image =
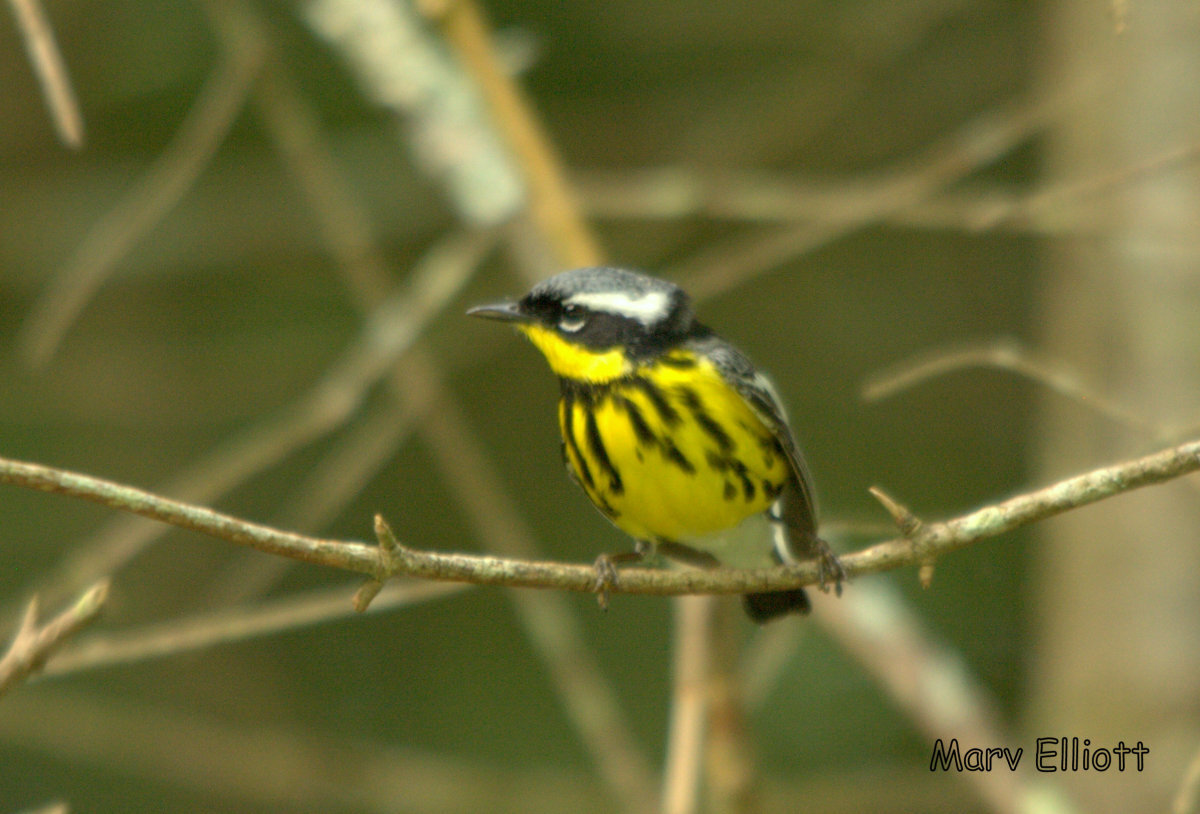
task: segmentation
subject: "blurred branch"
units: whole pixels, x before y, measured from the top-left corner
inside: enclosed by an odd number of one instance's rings
[[[693,814],[699,810],[699,795],[704,764],[706,735],[710,702],[710,688],[714,617],[718,608],[710,597],[682,597],[672,603],[675,616],[673,656],[672,699],[665,762],[661,811],[665,814]]]
[[[69,495],[214,536],[268,553],[365,574],[380,583],[397,575],[484,585],[548,588],[594,593],[597,577],[593,566],[463,554],[443,554],[412,549],[397,542],[380,516],[376,520],[379,548],[359,542],[327,540],[286,532],[99,479],[29,463],[0,459],[0,482]],[[892,539],[840,558],[848,578],[922,563],[979,541],[1136,488],[1167,481],[1200,469],[1200,441],[1193,441],[1146,456],[1088,472],[947,521],[910,524],[911,538]],[[619,582],[608,589],[615,593],[662,595],[729,594],[782,590],[814,584],[820,581],[816,562],[764,569],[664,570],[637,568],[622,569]]]
[[[569,717],[623,811],[633,813],[653,810],[656,794],[651,760],[643,754],[626,716],[621,701],[601,669],[575,612],[558,592],[518,591],[509,593],[517,619],[546,666],[554,686]],[[390,393],[421,414],[420,433],[447,488],[451,490],[474,534],[488,550],[510,558],[530,559],[539,555],[536,536],[505,489],[505,481],[473,432],[462,407],[444,382],[436,361],[418,349],[404,360],[391,381]],[[513,562],[490,558],[495,563]],[[594,573],[584,566],[581,572]]]
[[[515,83],[497,62],[487,27],[477,6],[458,2],[448,5],[423,4],[422,10],[441,25],[442,47],[449,46],[475,85],[460,100],[471,107],[473,127],[481,117],[506,140],[520,177],[521,207],[504,216],[527,215],[516,220],[510,243],[518,252],[523,248],[539,269],[545,257],[554,265],[579,265],[598,261],[596,245],[569,194],[555,152]],[[577,618],[561,596],[543,592],[515,592],[510,596],[520,624],[543,660],[569,718],[623,811],[649,811],[656,795],[649,760],[642,754],[618,699],[589,648]],[[419,428],[448,487],[452,489],[478,539],[490,550],[512,557],[537,556],[533,533],[504,489],[503,480],[483,450],[459,404],[444,382],[439,362],[420,350],[408,356],[389,382],[388,393],[420,418]],[[379,585],[375,580],[364,585],[355,601],[366,604]],[[454,145],[463,139],[461,126],[435,143]],[[424,33],[414,26],[411,32],[426,48]],[[320,0],[327,9],[338,0]],[[380,55],[395,62],[397,53]],[[521,244],[524,229],[531,239]]]
[[[302,726],[281,724],[282,715],[263,722],[246,715],[217,718],[193,705],[183,709],[142,698],[72,692],[63,687],[46,687],[7,707],[0,719],[0,743],[31,754],[119,771],[121,777],[174,787],[210,802],[211,810],[317,811],[362,814],[461,814],[483,812],[490,814],[598,814],[615,810],[594,776],[561,759],[539,767],[486,761],[330,731],[315,734]],[[790,767],[759,782],[763,812],[794,811],[801,800],[806,810],[842,814],[868,812],[975,811],[979,803],[966,793],[966,784],[949,782],[941,775],[914,772],[911,763],[859,763],[848,769],[834,765],[817,773],[801,774]]]
[[[934,146],[907,167],[898,167],[855,195],[839,220],[787,225],[732,239],[697,254],[669,276],[690,279],[689,288],[697,298],[712,297],[791,259],[915,205],[1001,157],[1038,131],[1060,105],[1058,99],[1016,102],[978,118]]]
[[[862,386],[862,398],[869,402],[890,398],[932,379],[972,367],[988,367],[1008,371],[1027,378],[1120,424],[1140,431],[1160,441],[1175,438],[1196,426],[1195,422],[1182,423],[1178,426],[1157,424],[1149,421],[1131,409],[1104,395],[1096,388],[1089,385],[1064,363],[1040,357],[1017,340],[1009,337],[955,344],[915,354],[869,376]]]
[[[107,599],[110,584],[103,580],[87,590],[72,606],[44,625],[38,626],[38,601],[36,596],[29,602],[15,637],[7,652],[0,659],[0,696],[31,674],[41,669],[53,653],[78,631],[97,618]]]
[[[415,421],[431,436],[436,459],[456,468],[468,464],[470,479],[448,476],[448,482],[457,487],[470,517],[476,518],[481,540],[511,555],[534,555],[530,534],[512,508],[473,439],[465,422],[451,405],[432,360],[395,367],[386,385],[390,398],[385,410],[398,418],[378,433],[365,423],[353,431],[370,450],[339,467],[332,459],[327,470],[336,471],[337,483],[333,488],[313,483],[314,500],[303,500],[306,515],[316,505],[328,504],[335,492],[344,490],[354,481],[347,473],[362,472],[407,435],[406,427]],[[636,811],[653,795],[646,760],[638,752],[616,697],[584,644],[584,636],[560,596],[524,593],[512,594],[520,622],[547,665],[569,716],[626,810]],[[257,94],[261,112],[305,192],[334,260],[351,284],[355,302],[367,314],[376,307],[370,293],[384,274],[377,245],[364,208],[358,205],[351,190],[333,170],[310,115],[282,72],[272,71],[266,74]],[[356,597],[356,606],[364,608],[383,584],[372,579]],[[435,402],[444,402],[435,419],[427,417]],[[452,144],[462,137],[458,126],[453,139],[441,141]],[[469,184],[459,192],[473,194]],[[395,61],[397,53],[381,55]],[[348,444],[344,455],[354,454]]]
[[[491,249],[495,237],[492,230],[479,230],[467,233],[455,233],[432,245],[391,297],[379,303],[366,315],[359,335],[308,392],[277,413],[252,426],[185,469],[160,489],[193,502],[208,502],[293,451],[342,425],[360,406],[370,389],[391,373],[397,359],[409,351],[431,321],[471,277],[485,253]],[[132,526],[128,522],[111,524],[83,549],[73,554],[53,573],[38,582],[48,595],[114,571],[154,540],[162,529],[150,525]]]
[[[124,254],[178,202],[198,177],[224,139],[248,97],[249,91],[265,60],[268,50],[261,41],[245,37],[229,42],[221,60],[194,103],[172,141],[128,193],[95,224],[32,308],[20,331],[17,344],[26,361],[32,365],[44,365],[83,308]]]
[[[1190,761],[1180,786],[1172,802],[1171,814],[1197,814],[1200,810],[1200,751],[1197,751]]]
[[[859,586],[839,602],[822,596],[814,597],[814,617],[868,671],[931,742],[950,733],[967,743],[1007,744],[1013,742],[1001,726],[996,705],[956,651],[936,641],[890,582],[874,582]],[[999,814],[1036,811],[1034,788],[1017,772],[969,772],[963,779],[974,787],[990,810]],[[1058,814],[1075,811],[1064,802]],[[1041,779],[1038,784],[1044,791],[1049,781]]]
[[[565,761],[548,758],[539,766],[488,763],[388,740],[353,737],[335,726],[314,734],[311,723],[287,725],[280,722],[285,716],[255,716],[229,710],[224,717],[204,713],[196,703],[175,707],[127,694],[77,693],[60,686],[25,695],[19,704],[8,705],[0,719],[0,744],[17,746],[22,754],[40,753],[58,760],[113,770],[133,782],[144,779],[205,801],[208,810],[393,814],[467,814],[550,814],[566,811],[594,814],[612,810],[594,779]],[[383,688],[389,704],[398,704],[393,683]],[[376,676],[359,676],[365,683],[377,685]]]
[[[25,809],[17,814],[69,814],[70,809],[67,803],[58,801],[32,809]]]
[[[488,120],[481,93],[431,30],[412,3],[381,0],[308,0],[302,5],[304,21],[319,35],[329,42],[350,68],[364,94],[381,107],[400,117],[409,127],[409,144],[419,165],[441,183],[450,202],[467,222],[477,225],[497,225],[511,219],[523,206],[526,193],[520,176]]]
[[[861,197],[887,179],[860,172],[847,181],[811,180],[777,171],[720,169],[707,172],[691,167],[666,166],[631,170],[572,170],[572,176],[588,215],[598,218],[673,221],[693,217],[705,217],[749,224],[783,226],[857,224],[861,222]],[[878,222],[906,228],[957,230],[972,233],[1007,231],[1040,235],[1087,234],[1103,231],[1104,222],[1097,214],[1064,207],[1048,216],[1039,215],[1035,202],[1058,187],[1028,193],[996,186],[948,189],[880,215]]]
[[[124,631],[93,635],[63,649],[42,673],[46,676],[63,676],[88,670],[149,660],[299,629],[343,618],[355,612],[345,598],[348,592],[344,586],[338,586],[262,603],[252,607],[233,608]],[[462,584],[422,582],[396,582],[384,589],[369,610],[374,613],[440,598],[468,587]]]
[[[363,493],[367,483],[390,461],[411,434],[419,415],[408,405],[399,404],[395,399],[381,399],[355,416],[323,452],[321,458],[308,469],[303,480],[279,502],[283,509],[275,514],[269,524],[300,529],[312,529],[324,527],[357,496]],[[224,567],[224,577],[209,589],[208,600],[214,607],[239,603],[266,593],[294,563],[283,558],[261,557],[247,550],[242,557],[233,558]]]
[[[325,142],[318,116],[281,62],[269,65],[254,89],[253,102],[258,118],[271,138],[282,162],[300,189],[309,210],[315,215],[320,241],[334,261],[334,268],[342,274],[354,302],[370,306],[387,295],[396,271],[384,258],[366,207],[340,176],[333,153]],[[251,28],[259,36],[269,36],[269,29],[256,19],[243,19],[251,16],[243,6],[233,22]]]
[[[315,0],[306,7],[315,26],[332,25],[328,32],[370,93],[383,105],[404,114],[412,126],[418,158],[451,160],[445,182],[448,193],[468,219],[501,220],[512,216],[507,202],[523,203],[524,190],[508,182],[515,177],[502,150],[493,149],[486,114],[474,88],[462,82],[461,70],[444,60],[443,46],[405,4],[390,3],[371,12],[372,3]],[[512,598],[518,619],[549,670],[566,711],[625,811],[641,811],[654,796],[648,760],[641,755],[616,697],[585,644],[585,636],[562,597],[549,593],[513,592]],[[353,190],[337,175],[312,117],[282,71],[269,71],[257,87],[260,110],[319,223],[329,252],[350,284],[355,304],[367,315],[377,308],[370,292],[386,288],[385,267],[365,209],[357,203]],[[393,413],[416,421],[485,545],[512,556],[536,555],[532,535],[515,510],[455,402],[442,383],[438,364],[416,348],[403,363],[393,366],[385,387]],[[380,584],[366,584],[356,599],[363,606]],[[245,26],[267,28],[246,15]],[[409,47],[389,48],[398,36]],[[382,433],[374,440],[382,447],[389,445]],[[353,463],[355,471],[362,471],[365,457]],[[388,434],[399,440],[396,426]]]
[[[446,40],[455,51],[490,108],[494,124],[503,135],[524,173],[528,189],[528,210],[559,265],[568,267],[594,265],[601,261],[601,253],[593,234],[584,222],[574,195],[565,180],[560,160],[530,105],[497,56],[481,9],[474,0],[449,0],[436,12]]]
[[[752,720],[740,655],[746,642],[739,632],[746,630],[741,604],[725,602],[718,605],[711,643],[712,650],[708,692],[710,701],[708,735],[703,773],[708,810],[739,814],[754,814],[759,811],[776,810],[763,805],[762,790],[768,769],[759,762],[759,734]],[[775,628],[812,629],[807,625],[776,625]]]
[[[806,625],[768,625],[747,642],[737,667],[740,674],[742,701],[746,710],[750,712],[761,710],[782,678],[787,675],[792,660],[802,649],[814,628]],[[843,595],[842,600],[850,598]],[[858,591],[857,585],[853,593]]]
[[[305,203],[315,219],[321,241],[348,291],[349,298],[369,323],[375,324],[381,300],[393,287],[397,272],[386,259],[368,209],[354,188],[343,178],[315,111],[282,63],[270,64],[255,87],[254,106],[284,165],[303,193]],[[350,423],[341,439],[310,472],[305,483],[284,500],[278,523],[297,528],[318,528],[388,460],[409,436],[419,411],[394,399],[386,399],[374,411],[350,421],[348,409],[331,416],[328,429]],[[480,260],[496,239],[496,230],[474,229],[440,239],[412,271],[402,299],[412,299],[406,319],[419,320],[418,331],[439,313],[467,280]],[[225,597],[258,593],[287,567],[286,560],[253,557],[251,566],[248,557],[230,565]],[[275,32],[251,4],[208,1],[212,10],[223,22],[220,31],[244,30],[254,37],[273,38]],[[362,390],[349,402],[357,407],[375,374],[361,379]],[[405,315],[397,310],[379,321],[394,324]],[[388,343],[370,343],[377,350],[389,355]],[[408,343],[395,347],[394,351],[407,351]]]
[[[1053,184],[1047,188],[1016,200],[1011,206],[995,211],[990,222],[981,224],[981,228],[1012,222],[1025,223],[1057,219],[1065,204],[1082,201],[1090,202],[1103,193],[1119,190],[1127,190],[1138,183],[1155,177],[1168,170],[1177,171],[1200,160],[1200,138],[1115,171],[1077,180],[1068,180]]]
[[[26,49],[40,84],[52,120],[59,138],[67,147],[78,150],[84,145],[84,127],[82,115],[69,78],[65,63],[59,50],[51,27],[39,0],[10,0],[13,13],[25,43]]]
[[[859,172],[851,181],[814,181],[765,170],[720,170],[705,172],[692,167],[666,166],[655,168],[621,171],[572,170],[572,176],[589,214],[599,217],[674,220],[699,216],[764,224],[799,224],[858,227],[863,222],[864,202],[896,182],[896,174],[874,175]],[[1005,228],[1044,234],[1101,230],[1103,224],[1079,211],[1078,204],[1092,205],[1100,195],[1122,190],[1166,172],[1178,170],[1200,159],[1200,140],[1165,151],[1135,165],[1094,177],[1053,182],[1044,188],[1025,193],[998,189],[969,190],[945,189],[925,198],[915,198],[902,207],[880,209],[878,220],[903,226],[927,228],[954,228],[974,233]]]

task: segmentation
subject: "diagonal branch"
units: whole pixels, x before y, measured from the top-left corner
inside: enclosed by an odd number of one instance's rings
[[[205,508],[171,500],[130,487],[36,464],[0,459],[0,482],[70,495],[200,532],[269,553],[361,573],[380,583],[398,575],[446,581],[514,587],[551,588],[581,592],[594,592],[597,578],[593,566],[467,554],[444,554],[410,548],[394,540],[380,516],[375,523],[382,545],[312,538],[245,521]],[[1152,454],[1097,469],[942,522],[908,523],[909,536],[892,539],[840,557],[848,578],[927,562],[970,544],[1144,486],[1163,482],[1200,470],[1200,441],[1191,441]],[[623,568],[618,584],[606,588],[613,593],[662,595],[729,594],[782,590],[819,582],[816,562],[765,569],[663,570],[648,568]]]
[[[9,0],[16,22],[24,39],[27,52],[42,89],[45,100],[60,141],[74,150],[82,149],[84,141],[84,123],[77,99],[72,87],[64,59],[57,45],[52,28],[39,0]]]

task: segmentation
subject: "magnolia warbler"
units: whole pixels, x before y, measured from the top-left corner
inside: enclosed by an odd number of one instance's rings
[[[598,266],[565,271],[537,285],[520,301],[477,306],[468,314],[513,323],[544,355],[562,385],[558,415],[567,469],[602,514],[636,540],[637,556],[657,552],[692,565],[754,567],[817,558],[823,589],[832,581],[840,591],[843,569],[827,544],[817,535],[816,502],[810,476],[773,385],[738,349],[695,320],[689,296],[674,284],[628,270]],[[810,602],[802,589],[744,595],[746,612],[759,623],[789,612],[808,613]],[[768,520],[755,541],[727,533],[756,514]]]

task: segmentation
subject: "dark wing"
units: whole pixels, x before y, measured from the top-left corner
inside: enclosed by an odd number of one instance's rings
[[[788,526],[804,536],[815,536],[817,508],[815,494],[808,468],[789,425],[785,411],[773,385],[765,375],[757,371],[749,360],[733,346],[714,335],[698,341],[697,351],[710,358],[725,380],[739,392],[778,441],[790,464],[792,476],[776,507],[776,512]]]
[[[776,522],[776,549],[783,562],[810,559],[819,559],[823,585],[830,579],[838,583],[839,593],[842,569],[829,547],[817,534],[817,502],[809,470],[789,425],[786,413],[776,390],[768,378],[756,370],[750,361],[732,345],[713,334],[692,340],[695,350],[711,359],[722,376],[739,392],[778,441],[790,464],[792,476],[772,509],[772,515]]]
[[[793,475],[775,507],[775,512],[781,517],[788,528],[800,534],[806,540],[817,536],[817,500],[811,477],[805,460],[788,423],[787,418],[773,385],[765,375],[756,372],[753,380],[738,389],[754,409],[759,417],[777,438],[788,459]]]

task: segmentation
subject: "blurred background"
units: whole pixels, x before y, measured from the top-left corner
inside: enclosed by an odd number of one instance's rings
[[[1195,436],[1200,356],[1200,7],[1186,0],[807,2],[443,2],[202,0],[177,4],[13,1],[0,18],[0,455],[76,470],[321,537],[368,540],[378,511],[408,545],[584,562],[628,546],[562,474],[552,375],[525,340],[462,315],[470,304],[516,294],[557,270],[601,258],[671,278],[694,293],[701,315],[775,376],[816,480],[827,534],[845,552],[893,535],[867,488],[876,484],[933,520]],[[33,593],[48,618],[103,576],[113,580],[106,612],[35,679],[0,698],[0,811],[478,812],[655,811],[666,798],[680,811],[979,812],[1196,811],[1200,770],[1200,507],[1194,478],[1144,490],[970,547],[940,561],[926,590],[912,568],[860,579],[813,616],[757,629],[723,604],[709,628],[708,736],[700,742],[697,804],[665,777],[687,613],[663,598],[615,596],[605,613],[590,595],[394,585],[361,617],[349,610],[355,576],[280,560],[57,496],[0,488],[0,624],[7,639]],[[1040,736],[1148,746],[1144,770],[1038,773],[1033,755]],[[935,739],[1025,751],[1017,771],[930,771]],[[70,79],[38,81],[54,62],[29,56],[41,10]]]

